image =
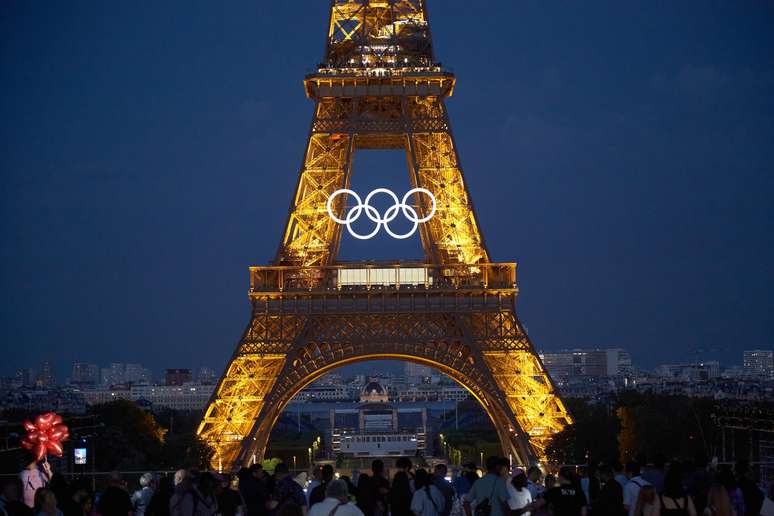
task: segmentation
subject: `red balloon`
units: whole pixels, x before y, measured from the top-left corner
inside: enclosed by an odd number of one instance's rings
[[[57,441],[49,441],[47,444],[47,448],[49,452],[56,456],[62,457],[63,453],[63,448],[61,444]]]
[[[40,461],[45,457],[47,452],[57,456],[63,456],[63,450],[62,441],[69,439],[69,430],[66,425],[62,424],[62,417],[52,412],[48,412],[40,415],[35,418],[35,422],[25,421],[24,426],[28,433],[21,441],[21,446],[27,449],[33,450],[36,460]]]
[[[46,455],[46,445],[42,443],[38,443],[35,447],[34,450],[35,458],[36,456],[36,461],[39,461],[43,459]]]

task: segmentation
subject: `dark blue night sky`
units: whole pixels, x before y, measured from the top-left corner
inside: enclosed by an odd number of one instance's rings
[[[770,2],[581,2],[433,0],[429,9],[437,58],[458,75],[458,86],[448,105],[465,174],[493,259],[519,262],[521,292],[517,308],[539,350],[578,347],[625,347],[641,367],[698,358],[740,363],[742,349],[773,347],[774,218],[774,5]],[[303,95],[302,79],[322,58],[328,16],[326,0],[287,2],[28,2],[7,0],[0,8],[0,221],[0,328],[4,358],[0,375],[49,359],[64,377],[72,361],[139,362],[154,368],[211,366],[221,370],[248,320],[247,265],[267,263],[275,254],[301,161],[313,105]],[[357,191],[385,185],[403,193],[409,186],[401,153],[370,151],[356,155],[353,184]],[[420,257],[419,241],[354,243],[350,237],[343,242],[344,259]]]

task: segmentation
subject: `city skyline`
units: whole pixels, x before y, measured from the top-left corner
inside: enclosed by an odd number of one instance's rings
[[[774,245],[764,236],[771,234],[774,120],[772,55],[771,6],[733,5],[704,9],[700,3],[641,7],[608,3],[552,9],[526,4],[480,13],[486,30],[515,35],[493,46],[489,38],[458,38],[468,29],[470,4],[452,0],[430,6],[437,52],[459,74],[458,92],[449,102],[472,196],[493,255],[519,262],[519,310],[539,351],[592,346],[626,348],[643,367],[689,360],[704,348],[707,360],[736,361],[743,349],[771,348],[772,313],[767,293],[773,279]],[[1,17],[4,81],[1,99],[4,174],[1,283],[6,294],[1,317],[8,372],[46,358],[60,377],[77,357],[104,364],[115,362],[196,367],[205,363],[220,372],[248,315],[247,266],[266,264],[274,254],[294,183],[311,105],[303,100],[302,72],[319,60],[327,6],[322,1],[299,19],[293,6],[237,3],[213,16],[210,9],[79,4],[48,7],[14,4]],[[357,156],[358,190],[384,186],[405,192],[405,158],[399,154]],[[422,255],[416,239],[399,245],[382,238],[365,244],[345,239],[341,251],[350,260]],[[294,34],[281,54],[274,51],[282,19],[294,19]]]

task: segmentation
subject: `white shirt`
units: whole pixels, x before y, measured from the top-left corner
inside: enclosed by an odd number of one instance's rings
[[[357,506],[350,502],[347,502],[343,504],[336,498],[327,497],[322,501],[315,504],[308,510],[308,516],[327,516],[335,509],[333,516],[364,516],[361,510]]]
[[[507,484],[508,495],[509,494],[508,504],[511,510],[521,509],[532,502],[532,494],[528,488],[522,488],[519,492],[509,481]],[[530,516],[530,512],[525,512],[523,516]]]
[[[411,511],[417,516],[437,516],[443,512],[445,507],[445,500],[443,494],[434,485],[430,485],[414,492],[411,503]]]
[[[626,485],[623,490],[623,504],[629,507],[628,512],[629,516],[634,516],[637,501],[641,487],[650,484],[639,475],[632,478]]]

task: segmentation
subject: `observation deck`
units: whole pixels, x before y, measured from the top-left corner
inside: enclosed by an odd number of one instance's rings
[[[259,304],[267,311],[318,312],[335,311],[410,311],[484,308],[501,309],[513,304],[518,291],[516,283],[516,263],[488,263],[473,265],[440,265],[407,262],[393,263],[370,263],[345,263],[329,266],[316,267],[272,266],[250,267],[250,282],[249,297],[254,304]]]

